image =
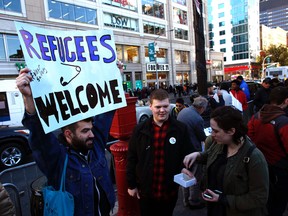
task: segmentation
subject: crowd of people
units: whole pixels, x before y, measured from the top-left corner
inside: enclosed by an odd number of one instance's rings
[[[190,177],[196,177],[197,183],[187,188],[182,188],[183,196],[183,204],[192,208],[201,208],[207,205],[207,216],[265,216],[281,216],[286,208],[288,200],[287,194],[288,190],[288,119],[286,110],[288,105],[288,87],[278,82],[276,86],[274,80],[264,79],[261,88],[255,93],[254,100],[255,109],[252,118],[247,113],[247,102],[251,96],[247,84],[241,75],[235,80],[231,81],[231,86],[226,82],[221,83],[216,90],[211,83],[207,84],[207,95],[191,97],[191,106],[186,105],[181,97],[177,98],[175,109],[170,110],[169,94],[167,90],[159,89],[149,92],[149,99],[152,116],[147,120],[136,125],[130,138],[127,159],[126,177],[129,195],[139,200],[141,216],[161,215],[166,216],[172,216],[178,197],[179,186],[173,180],[174,175],[182,172]],[[109,216],[115,204],[115,196],[113,186],[105,157],[105,147],[114,112],[112,111],[82,120],[62,128],[62,132],[58,138],[52,133],[44,133],[38,116],[36,112],[30,84],[32,79],[28,68],[21,70],[16,82],[24,100],[25,110],[23,125],[30,130],[29,144],[32,150],[35,161],[48,180],[48,184],[58,189],[65,158],[68,154],[67,174],[65,185],[67,191],[73,195],[75,202],[75,215],[86,215]],[[211,127],[211,134],[207,136],[203,129],[207,126]],[[235,101],[240,102],[241,108],[234,107]]]

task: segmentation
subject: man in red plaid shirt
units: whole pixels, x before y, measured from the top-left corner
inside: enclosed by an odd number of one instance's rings
[[[135,127],[129,143],[127,170],[128,192],[130,196],[137,197],[140,202],[141,216],[161,215],[166,216],[172,216],[178,197],[178,185],[173,182],[174,175],[185,171],[182,161],[185,156],[188,152],[193,152],[193,146],[189,144],[189,137],[186,125],[174,119],[169,117],[170,110],[169,95],[165,90],[157,89],[152,92],[150,96],[150,108],[152,112],[152,117],[144,122],[140,123]]]

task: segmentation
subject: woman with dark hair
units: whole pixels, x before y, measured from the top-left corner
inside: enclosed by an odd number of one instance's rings
[[[265,207],[268,197],[269,183],[267,163],[263,155],[246,135],[247,131],[247,126],[243,123],[242,114],[236,108],[229,106],[223,106],[215,109],[211,114],[210,124],[212,129],[212,135],[206,139],[210,147],[203,152],[195,152],[186,156],[183,162],[188,169],[197,161],[206,165],[205,190],[202,195],[203,199],[207,201],[207,216],[260,216],[265,215],[266,211]],[[187,175],[194,176],[190,171]]]

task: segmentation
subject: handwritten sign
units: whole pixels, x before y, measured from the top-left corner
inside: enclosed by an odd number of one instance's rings
[[[116,51],[113,32],[109,30],[85,31],[63,31],[40,28],[25,23],[15,22],[18,35],[23,51],[26,63],[31,72],[32,78],[31,87],[37,112],[45,132],[47,133],[64,126],[92,116],[116,109],[126,106],[125,96],[122,84],[121,74],[116,64],[117,60]]]

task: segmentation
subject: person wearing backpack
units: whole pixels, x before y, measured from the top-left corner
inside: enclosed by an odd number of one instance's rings
[[[230,106],[224,106],[215,109],[211,114],[210,124],[212,129],[212,140],[210,136],[211,145],[206,143],[207,147],[204,152],[194,152],[186,156],[183,162],[186,168],[191,168],[194,163],[201,163],[207,166],[204,178],[206,188],[202,194],[203,199],[207,202],[207,216],[264,216],[266,212],[266,203],[268,199],[269,183],[268,167],[263,154],[255,146],[246,134],[247,132],[247,126],[244,124],[241,112],[235,108]],[[190,172],[185,173],[191,177],[194,175]]]
[[[269,216],[282,216],[285,211],[288,201],[288,125],[288,118],[285,111],[288,105],[288,88],[280,86],[272,89],[269,97],[270,101],[270,104],[265,104],[250,120],[248,124],[248,135],[263,153],[268,163],[269,167],[270,186],[269,195],[267,206]]]

